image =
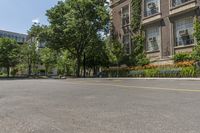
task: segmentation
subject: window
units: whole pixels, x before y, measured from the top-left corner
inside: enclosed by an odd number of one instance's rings
[[[129,9],[129,5],[128,5],[122,8],[122,17],[121,15],[122,21],[122,27],[125,26],[129,25],[130,21],[129,19],[130,19]]]
[[[193,29],[193,17],[186,17],[188,18],[184,18],[177,21],[175,21],[175,37],[176,43],[175,41],[175,46],[182,46],[187,45],[194,44]]]
[[[147,17],[155,14],[160,12],[160,0],[144,0],[144,16]]]
[[[159,50],[159,49],[161,42],[160,31],[160,27],[156,26],[155,27],[151,27],[146,30],[146,44],[147,42],[146,50],[150,52]]]
[[[129,34],[125,34],[124,36],[123,34],[123,40],[124,50],[126,54],[130,54],[130,35]]]
[[[175,7],[185,3],[189,1],[192,1],[190,0],[172,0],[172,7]]]

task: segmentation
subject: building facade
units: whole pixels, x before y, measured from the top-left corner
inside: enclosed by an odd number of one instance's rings
[[[112,29],[114,33],[114,34],[119,40],[121,42],[124,44],[124,49],[127,54],[131,53],[131,46],[132,46],[131,42],[130,25],[131,20],[130,15],[131,11],[130,4],[131,0],[111,0],[111,6],[112,10],[111,13],[112,25]]]
[[[196,44],[195,39],[193,36],[194,29],[193,28],[193,24],[195,17],[199,18],[200,14],[199,5],[200,7],[200,0],[142,0],[142,10],[141,14],[142,18],[141,22],[144,28],[145,38],[145,48],[147,55],[152,62],[160,63],[169,62],[173,55],[180,52],[191,52],[195,44]],[[113,24],[116,29],[115,30],[116,33],[121,34],[118,37],[121,42],[126,45],[124,38],[120,36],[121,35],[123,36],[124,31],[122,27],[123,23],[122,23],[123,17],[121,13],[124,7],[129,6],[130,9],[130,0],[112,0],[112,6]],[[131,11],[129,8],[129,15],[130,17]]]
[[[1,37],[4,38],[8,38],[13,39],[17,41],[17,43],[22,44],[27,41],[27,35],[26,34],[22,34],[8,31],[2,30],[0,30],[0,39]]]

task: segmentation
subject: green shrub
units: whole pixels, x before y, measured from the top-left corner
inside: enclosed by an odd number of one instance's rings
[[[174,60],[174,62],[180,62],[193,60],[192,55],[189,53],[178,53],[176,54],[175,54],[173,58]]]
[[[11,72],[11,75],[14,76],[17,74],[18,70],[17,69],[13,69]]]
[[[180,73],[181,77],[195,77],[196,76],[196,72],[195,67],[184,67],[186,68],[182,68]]]
[[[122,70],[122,68],[117,71],[117,69],[108,69],[102,72],[103,77],[117,77],[117,73],[119,77],[195,77],[200,76],[200,69],[195,66],[191,65],[192,66],[178,67],[168,67],[148,68],[133,70],[134,69],[123,68]]]
[[[146,70],[145,71],[145,77],[157,77],[159,74],[159,70],[157,69],[148,69]]]
[[[103,75],[109,77],[127,77],[129,72],[128,70],[124,69],[120,69],[116,70],[118,69],[111,70],[113,69],[109,70],[103,71]]]
[[[192,58],[196,61],[200,61],[200,45],[196,45],[193,50],[192,54]]]
[[[145,53],[143,53],[139,54],[136,58],[137,64],[139,66],[144,66],[149,64],[150,62],[150,60],[146,57]]]
[[[128,76],[131,77],[144,77],[145,75],[145,71],[143,70],[133,70],[129,72]]]

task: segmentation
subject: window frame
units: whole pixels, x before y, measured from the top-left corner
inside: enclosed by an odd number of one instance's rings
[[[182,6],[183,6],[192,2],[197,1],[195,0],[189,0],[180,4],[176,5],[173,5],[173,1],[176,1],[174,0],[170,0],[170,8],[173,8],[171,9],[176,8]]]
[[[155,52],[159,52],[161,49],[162,40],[161,39],[161,26],[157,25],[155,26],[151,26],[146,28],[145,33],[145,48],[147,53]],[[151,51],[149,48],[149,38],[153,38],[153,37],[153,35],[148,35],[148,30],[151,30],[155,28],[157,28],[158,33],[157,36],[155,36],[154,37],[156,37],[157,40],[157,47],[159,48],[155,49],[153,48]]]
[[[122,7],[121,8],[121,27],[125,27],[130,25],[130,20],[131,22],[130,16],[131,18],[130,13],[130,4],[128,4]],[[125,13],[124,14],[124,9],[129,8],[126,10],[128,10],[127,14],[128,12],[128,23],[125,23],[124,25],[123,18],[124,20],[123,16]]]
[[[146,18],[153,16],[157,14],[161,13],[161,0],[150,0],[153,1],[157,1],[158,3],[158,11],[155,13],[148,15],[147,14],[147,2],[145,2],[149,0],[143,0],[143,17]],[[150,3],[150,2],[149,1],[149,3]]]
[[[175,21],[174,21],[173,25],[174,37],[174,46],[175,48],[180,47],[184,47],[191,46],[195,44],[195,37],[193,36],[194,30],[193,26],[194,22],[194,16],[189,16],[187,17],[186,17],[179,19]],[[178,42],[177,38],[178,40],[178,35],[177,37],[178,32],[182,31],[186,30],[185,31],[187,30],[187,32],[191,32],[189,31],[192,30],[192,33],[191,34],[187,33],[190,35],[186,36],[191,38],[188,40],[182,40],[183,42],[183,44],[181,44],[177,43],[181,41],[179,40]],[[186,21],[186,19],[191,19],[192,21],[191,27],[187,28],[185,25],[186,28],[185,29],[181,29],[181,27],[178,31],[177,28],[177,23],[181,21]],[[190,41],[193,43],[190,43],[184,44],[184,41]],[[181,38],[179,35],[179,39]],[[181,26],[185,27],[182,25],[181,25]],[[184,23],[186,22],[181,22]],[[189,26],[189,23],[188,24]]]

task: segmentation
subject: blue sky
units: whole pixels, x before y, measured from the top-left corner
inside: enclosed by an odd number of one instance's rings
[[[42,24],[48,24],[47,17],[45,16],[46,10],[50,8],[56,4],[59,0],[0,0],[0,28],[1,30],[5,30],[22,33],[26,33],[27,31],[33,23],[33,21],[38,21]]]

